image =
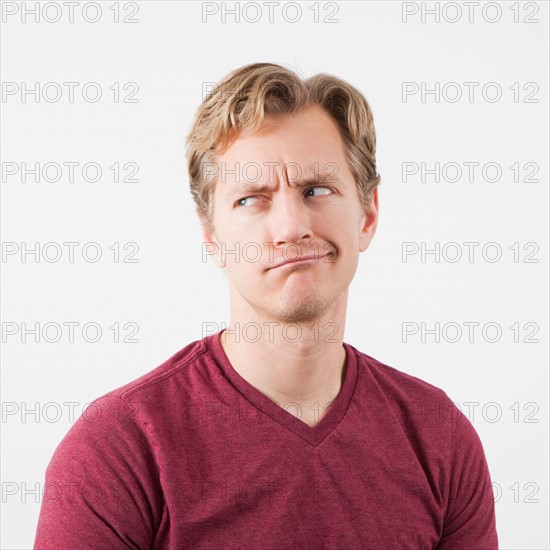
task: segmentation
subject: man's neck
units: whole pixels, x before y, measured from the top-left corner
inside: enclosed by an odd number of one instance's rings
[[[288,324],[253,321],[246,319],[232,320],[231,325],[221,334],[221,344],[232,366],[237,373],[271,400],[312,426],[320,420],[338,394],[345,378],[346,354],[343,344],[344,316],[338,322],[322,320]]]

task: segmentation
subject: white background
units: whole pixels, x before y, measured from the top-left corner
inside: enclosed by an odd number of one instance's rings
[[[228,284],[213,262],[201,262],[201,236],[188,187],[184,143],[205,88],[236,67],[253,62],[279,62],[306,77],[324,71],[345,79],[364,92],[374,112],[378,143],[377,165],[382,177],[379,226],[371,247],[363,254],[350,293],[345,341],[379,360],[442,388],[470,419],[482,439],[495,489],[498,533],[501,549],[549,548],[548,526],[548,2],[516,3],[519,21],[515,23],[513,2],[479,3],[470,22],[466,5],[439,3],[440,21],[420,11],[436,7],[435,2],[319,2],[317,24],[309,1],[298,3],[302,9],[275,7],[273,23],[265,3],[255,3],[262,18],[253,24],[254,6],[237,21],[217,3],[217,14],[205,17],[201,2],[137,2],[136,23],[114,22],[113,2],[99,2],[103,14],[95,24],[96,8],[77,6],[71,24],[67,7],[55,2],[37,23],[32,13],[23,21],[23,4],[2,3],[2,81],[20,87],[16,95],[2,95],[2,239],[5,252],[15,245],[20,252],[2,258],[2,548],[32,548],[46,467],[56,446],[72,424],[70,401],[77,417],[91,400],[150,371],[190,342],[201,338],[203,322],[229,322]],[[103,172],[98,183],[85,182],[78,167],[72,184],[65,173],[56,183],[6,174],[10,166],[54,162],[99,163]],[[402,177],[403,162],[462,165],[461,180],[434,182],[434,175]],[[36,341],[31,333],[23,343],[21,328],[79,322],[72,344],[66,329],[58,342]],[[453,263],[456,248],[448,246],[437,262],[433,255],[401,257],[404,241],[432,248],[454,242],[461,246],[463,258]],[[457,87],[446,86],[446,95],[402,98],[403,81],[432,88],[458,82],[464,97],[452,103]],[[36,243],[60,243],[64,254],[56,263],[20,253],[24,242],[29,249]],[[31,88],[37,83],[59,82],[64,96],[53,102],[20,93],[24,82]],[[138,324],[137,343],[115,343],[109,327],[130,322]],[[138,163],[138,183],[113,182],[112,164]],[[137,263],[113,262],[112,244],[138,243]],[[117,81],[121,88],[128,82],[138,83],[137,103],[115,102],[110,87]],[[433,334],[402,337],[403,322],[441,328],[438,344]],[[87,82],[98,82],[104,95],[96,104],[83,99],[82,88]],[[85,342],[80,328],[86,323],[99,323],[103,335],[97,343]],[[98,242],[104,255],[96,264],[82,258],[83,244]],[[480,168],[491,161],[502,168],[500,181],[486,181]],[[501,86],[502,99],[490,103],[481,93],[489,81]],[[481,333],[486,323],[496,323],[502,330],[500,341],[490,342],[495,332]],[[535,262],[527,263],[524,243],[536,243]],[[72,264],[63,242],[80,242]],[[491,262],[496,247],[481,250],[490,241],[502,247],[502,259]],[[120,19],[131,17],[132,3],[119,3]],[[532,88],[522,88],[527,82],[538,85],[533,104],[524,102]],[[471,183],[464,162],[480,162]],[[73,103],[69,102],[66,82],[78,82]],[[479,242],[471,263],[464,242]],[[536,163],[538,171],[529,182],[525,163]],[[465,322],[479,323],[471,343]],[[464,82],[477,82],[471,103]],[[513,164],[518,162],[520,181],[514,183]],[[464,330],[457,342],[453,342],[456,324]],[[519,243],[519,262],[514,262],[513,243]],[[519,328],[519,342],[514,341],[513,323]],[[519,84],[519,99],[509,89]],[[403,22],[404,8],[412,14]]]

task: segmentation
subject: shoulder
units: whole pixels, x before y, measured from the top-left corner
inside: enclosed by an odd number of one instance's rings
[[[140,425],[147,425],[152,417],[161,418],[164,409],[168,413],[174,413],[173,407],[184,405],[191,400],[192,394],[202,390],[205,385],[195,382],[204,372],[205,363],[204,356],[208,353],[204,339],[191,342],[171,356],[162,363],[143,375],[98,397],[90,403],[88,416],[96,415],[109,423],[115,418],[118,422],[122,418]]]
[[[167,359],[161,364],[143,375],[121,386],[110,391],[99,398],[118,398],[128,402],[134,400],[138,400],[140,395],[147,391],[148,388],[153,388],[164,383],[169,384],[172,379],[187,374],[186,370],[191,369],[207,351],[204,339],[191,342]]]
[[[162,420],[162,416],[173,415],[175,404],[186,405],[186,392],[190,394],[194,369],[201,361],[201,357],[207,352],[203,340],[196,340],[185,346],[158,366],[145,374],[92,400],[87,406],[63,439],[57,454],[63,449],[80,447],[82,446],[100,448],[108,444],[111,446],[136,445],[142,448],[149,445],[150,434],[148,429],[153,421]]]
[[[473,476],[477,479],[487,467],[483,446],[480,437],[468,418],[444,390],[419,378],[403,372],[357,350],[358,367],[363,376],[365,399],[372,399],[373,406],[378,408],[378,418],[386,419],[388,414],[399,422],[401,433],[405,435],[422,462],[429,455],[431,462],[437,462],[436,457],[445,465],[449,476],[452,468],[453,475],[463,479]],[[474,472],[467,472],[468,468],[474,468]],[[392,424],[384,420],[388,426]]]
[[[357,356],[359,372],[363,374],[363,381],[369,387],[368,391],[376,394],[378,398],[373,400],[377,405],[385,411],[389,408],[407,433],[411,433],[437,439],[442,438],[438,443],[445,441],[450,444],[456,443],[461,436],[468,438],[473,443],[479,444],[479,439],[473,425],[456,404],[443,389],[417,377],[399,370],[380,361],[354,348]]]
[[[369,355],[354,348],[358,359],[358,368],[368,371],[368,375],[372,377],[373,381],[388,395],[400,401],[413,401],[425,404],[435,401],[443,403],[453,403],[444,390],[426,381],[388,365]]]

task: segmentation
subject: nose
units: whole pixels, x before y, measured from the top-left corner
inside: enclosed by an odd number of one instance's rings
[[[272,206],[270,219],[272,241],[275,246],[282,246],[288,243],[299,243],[305,240],[312,238],[311,221],[311,214],[298,190],[286,188],[279,193]]]

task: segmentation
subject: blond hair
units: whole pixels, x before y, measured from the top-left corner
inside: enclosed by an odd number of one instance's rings
[[[208,229],[213,230],[213,193],[216,181],[216,174],[206,174],[205,166],[216,164],[216,155],[222,155],[234,139],[243,130],[257,131],[261,128],[266,116],[284,115],[303,111],[313,105],[319,105],[332,116],[339,126],[344,143],[347,162],[355,180],[365,211],[369,209],[373,191],[380,182],[380,177],[377,173],[375,156],[376,148],[375,128],[371,109],[365,97],[355,88],[343,80],[328,74],[319,74],[304,80],[294,72],[282,66],[269,63],[254,63],[239,68],[226,75],[205,98],[197,112],[190,132],[187,138],[187,159],[191,194],[204,224]]]

